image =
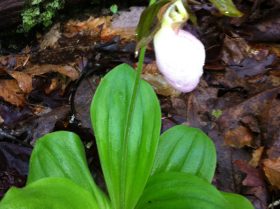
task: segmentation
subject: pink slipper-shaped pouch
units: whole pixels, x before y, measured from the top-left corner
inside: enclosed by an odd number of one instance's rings
[[[203,67],[205,60],[205,49],[202,43],[194,36],[190,33],[186,31],[180,29],[176,31],[171,27],[167,26],[162,26],[160,30],[156,34],[154,38],[154,46],[156,58],[156,62],[158,67],[160,71],[164,76],[167,81],[176,89],[182,92],[189,92],[193,90],[198,84],[201,77],[203,73]]]

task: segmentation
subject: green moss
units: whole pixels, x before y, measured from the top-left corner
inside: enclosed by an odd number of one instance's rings
[[[55,13],[64,6],[64,0],[31,0],[33,1],[27,3],[26,9],[22,12],[22,23],[21,27],[23,32],[27,32],[35,26],[38,25],[42,24],[46,27],[52,24],[53,17],[57,14]]]
[[[221,111],[223,110],[218,109],[214,109],[213,111],[212,109],[211,115],[217,119],[221,116],[223,112]]]

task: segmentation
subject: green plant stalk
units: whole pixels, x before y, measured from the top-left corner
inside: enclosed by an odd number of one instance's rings
[[[149,2],[149,6],[155,3],[157,1],[155,0],[150,0]]]
[[[139,84],[142,71],[143,67],[144,59],[145,57],[146,47],[142,47],[140,50],[136,73],[136,76],[134,84],[132,96],[130,101],[129,110],[127,118],[127,124],[131,124],[133,118],[133,114],[135,107],[136,99],[138,92],[139,88]],[[127,150],[127,144],[128,136],[130,131],[127,126],[124,134],[125,134],[124,141],[122,145],[125,152],[122,156],[122,162],[126,162]],[[125,175],[124,171],[126,171],[126,167],[125,169],[126,164],[122,164],[121,172],[122,182],[120,185],[121,189],[120,191],[125,191],[125,181],[124,177]],[[125,200],[123,200],[119,209],[125,208]],[[124,194],[123,199],[125,196]]]

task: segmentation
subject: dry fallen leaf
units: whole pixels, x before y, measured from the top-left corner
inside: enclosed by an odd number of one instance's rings
[[[246,41],[242,38],[238,36],[235,34],[233,34],[233,37],[226,36],[224,39],[222,54],[222,60],[227,64],[240,64],[243,59],[249,55],[250,47]]]
[[[224,139],[226,144],[232,147],[239,148],[241,148],[245,146],[252,146],[253,136],[249,129],[241,125],[233,129],[230,129],[225,132]]]
[[[21,107],[23,106],[25,102],[25,98],[23,93],[21,89],[20,89],[16,80],[0,80],[0,96],[3,100],[12,104],[16,106]]]
[[[252,167],[256,167],[258,166],[262,156],[264,149],[263,145],[262,147],[260,147],[254,151],[252,155],[252,159],[250,160],[249,165],[254,166]]]
[[[49,94],[55,90],[59,87],[59,80],[56,76],[56,78],[52,78],[51,80],[51,84],[45,89],[45,93],[48,94]]]
[[[4,121],[4,120],[0,115],[0,126]]]
[[[102,16],[104,17],[93,18],[95,17],[90,17],[88,20],[84,21],[78,21],[70,20],[65,26],[64,30],[66,33],[68,37],[74,36],[75,34],[83,32],[91,32],[98,33],[103,29],[101,28],[105,28],[109,26],[111,21],[111,16]]]
[[[20,89],[25,93],[29,93],[31,92],[33,88],[32,87],[32,77],[29,75],[23,72],[17,71],[12,71],[10,74],[18,83]]]
[[[57,72],[68,77],[72,80],[75,80],[79,78],[79,73],[74,67],[67,65],[58,65],[47,64],[43,65],[34,65],[23,72],[31,76],[35,76],[45,74],[51,72]]]
[[[233,163],[239,168],[239,170],[246,174],[246,178],[243,180],[242,184],[245,186],[253,187],[257,187],[262,186],[260,187],[265,187],[265,184],[263,176],[260,170],[260,169],[255,168],[251,166],[246,162],[242,160],[237,160]]]
[[[280,189],[280,157],[276,159],[267,159],[263,161],[263,169],[268,180],[272,186],[278,189]]]
[[[180,95],[180,92],[175,89],[171,86],[169,84],[165,79],[160,73],[158,70],[155,62],[152,62],[154,63],[144,65],[143,69],[143,73],[141,77],[149,83],[150,83],[156,92],[157,94],[165,96],[176,96]]]
[[[49,47],[52,48],[56,48],[57,43],[61,36],[60,27],[60,23],[57,23],[44,35],[43,39],[40,44],[40,50],[43,50]]]

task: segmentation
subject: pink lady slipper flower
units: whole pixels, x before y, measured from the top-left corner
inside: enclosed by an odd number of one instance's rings
[[[205,60],[205,49],[202,43],[195,37],[189,32],[174,28],[184,22],[188,19],[188,15],[186,10],[181,1],[179,0],[174,3],[168,8],[163,17],[162,25],[160,29],[155,35],[153,39],[156,58],[156,62],[158,67],[160,71],[164,76],[167,81],[176,89],[182,92],[189,92],[193,90],[198,84],[201,77],[203,73],[203,67]]]

